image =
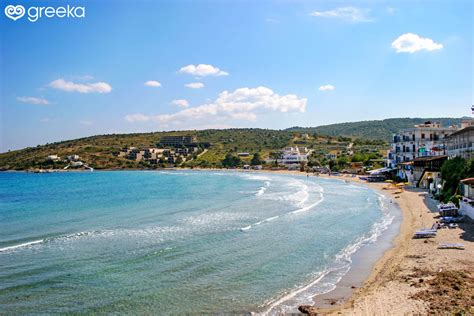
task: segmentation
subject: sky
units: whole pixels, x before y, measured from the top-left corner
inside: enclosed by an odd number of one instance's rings
[[[80,137],[101,134],[213,128],[250,127],[282,129],[294,126],[315,126],[341,122],[404,117],[453,117],[470,116],[474,90],[473,35],[474,6],[471,0],[435,1],[194,1],[123,1],[101,0],[91,1],[3,0],[0,22],[0,152]],[[68,17],[60,7],[73,7]]]

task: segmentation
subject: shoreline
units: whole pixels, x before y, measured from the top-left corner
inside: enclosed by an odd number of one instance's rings
[[[474,221],[467,219],[457,228],[440,230],[434,239],[413,239],[414,232],[422,228],[430,228],[437,220],[438,214],[436,206],[438,202],[431,199],[426,191],[417,188],[407,187],[403,189],[390,188],[389,183],[370,183],[355,177],[339,175],[338,176],[318,175],[318,177],[351,182],[366,186],[394,200],[401,213],[400,226],[397,234],[391,239],[390,244],[372,263],[368,276],[362,279],[360,287],[353,288],[354,280],[345,281],[352,276],[350,271],[337,283],[335,289],[324,294],[313,296],[313,305],[304,305],[297,307],[300,312],[311,315],[380,315],[401,314],[454,313],[474,314]],[[306,172],[282,170],[236,170],[242,172],[261,172],[305,176]],[[447,249],[438,249],[438,243],[460,243],[465,246],[465,250]],[[361,253],[360,248],[353,256]]]
[[[399,212],[390,225],[378,239],[374,243],[366,245],[353,255],[353,264],[351,268],[336,285],[335,289],[329,292],[315,296],[313,307],[317,309],[319,313],[328,313],[340,311],[341,309],[350,307],[357,298],[363,296],[367,287],[374,284],[382,277],[381,273],[384,266],[394,259],[395,255],[403,245],[403,240],[410,234],[408,223],[411,215],[407,211],[407,209],[402,207],[398,201],[383,188],[387,186],[387,183],[371,183],[361,180],[357,177],[331,176],[323,174],[318,176],[327,179],[335,179],[347,181],[368,187],[381,194],[394,202],[395,206]],[[364,258],[365,253],[369,255],[369,258]],[[383,234],[388,233],[388,236]]]
[[[346,314],[356,315],[379,314],[391,314],[395,310],[400,314],[422,314],[445,311],[448,306],[454,311],[467,309],[468,313],[472,313],[473,306],[469,311],[469,299],[473,300],[474,290],[474,279],[468,273],[474,271],[474,222],[469,220],[459,228],[441,230],[433,240],[413,239],[413,235],[416,230],[426,227],[430,227],[436,220],[437,213],[436,202],[432,200],[424,190],[412,188],[406,188],[399,194],[393,195],[394,190],[384,190],[388,183],[364,183],[361,179],[338,176],[322,176],[328,178],[338,178],[364,184],[380,191],[384,191],[385,195],[397,196],[397,203],[402,212],[402,218],[399,233],[392,242],[393,246],[386,250],[376,262],[369,275],[363,283],[362,287],[355,289],[347,300],[343,301],[339,300],[337,290],[315,297],[313,306],[300,306],[299,310],[304,313],[312,315],[323,314],[335,315]],[[467,285],[463,284],[461,296],[454,302],[449,302],[450,306],[437,305],[439,298],[434,295],[428,295],[440,285],[433,282],[443,273],[467,273]],[[438,242],[461,243],[466,246],[465,250],[443,250],[437,249]],[[337,303],[332,306],[327,306],[328,301]],[[467,299],[464,307],[462,301]]]
[[[332,306],[324,301],[336,301],[339,303],[346,303],[353,295],[356,290],[354,287],[360,288],[372,274],[373,269],[389,249],[393,247],[393,241],[398,233],[398,228],[401,224],[400,218],[402,213],[401,209],[397,203],[389,208],[397,207],[399,214],[394,217],[398,217],[398,223],[392,223],[382,233],[375,242],[364,244],[350,256],[352,261],[349,269],[337,282],[334,289],[314,296],[315,305],[319,307],[329,307]],[[105,169],[95,170],[96,172],[131,171],[157,171],[155,172],[166,171],[176,172],[183,171],[220,171],[246,173],[266,173],[276,175],[283,175],[296,176],[305,179],[308,174],[310,178],[319,178],[337,181],[346,181],[369,188],[391,200],[393,198],[385,193],[382,188],[385,183],[368,183],[359,179],[357,177],[320,175],[316,176],[310,173],[302,172],[298,170],[254,170],[232,169],[186,168],[168,168],[166,169],[151,170],[133,169]],[[387,238],[384,234],[389,230],[396,224],[396,232]],[[91,172],[87,170],[62,170],[58,173],[80,172]],[[357,257],[368,255],[363,259],[364,263],[358,262]],[[295,312],[299,307],[294,305]],[[389,213],[393,213],[392,209]],[[364,266],[368,263],[369,266]]]
[[[466,220],[454,229],[441,229],[435,238],[427,239],[412,239],[414,232],[422,228],[430,227],[437,221],[436,202],[424,191],[416,188],[388,189],[389,183],[369,183],[356,177],[319,175],[308,174],[309,176],[351,182],[368,187],[395,201],[401,213],[399,231],[389,241],[383,252],[370,256],[368,262],[364,262],[365,258],[357,258],[366,246],[375,246],[374,243],[362,246],[351,257],[355,261],[362,260],[351,264],[351,268],[336,284],[335,290],[314,296],[312,305],[295,306],[300,312],[311,315],[335,315],[345,314],[356,315],[379,314],[393,314],[393,310],[400,314],[455,313],[459,311],[474,315],[474,221]],[[282,174],[305,177],[308,173],[298,171],[278,170],[203,169],[193,168],[198,171],[224,171]],[[460,243],[465,246],[465,250],[447,249],[438,249],[438,243]],[[160,170],[96,170],[101,171],[167,171],[192,170],[184,168],[172,168]],[[375,244],[379,244],[386,231],[393,227],[393,222],[377,240]],[[443,290],[442,294],[437,294],[439,287]],[[362,271],[355,266],[363,267]],[[378,249],[380,245],[371,248]],[[352,277],[357,274],[357,280]]]
[[[330,176],[325,174],[316,175],[296,170],[271,170],[213,169],[193,168],[195,169],[183,168],[176,168],[175,170],[217,171],[222,170],[235,172],[252,173],[267,173],[303,177],[318,178],[350,182],[359,185],[369,188],[382,195],[393,202],[392,208],[396,208],[398,212],[395,216],[394,221],[389,226],[377,239],[374,243],[365,244],[351,255],[352,262],[349,271],[344,274],[331,291],[313,296],[314,304],[308,308],[312,310],[317,310],[317,314],[321,313],[325,314],[333,312],[337,313],[343,307],[347,307],[351,306],[354,300],[361,295],[366,286],[375,282],[380,277],[379,273],[383,270],[382,267],[392,260],[399,246],[400,248],[404,244],[398,241],[402,235],[411,237],[406,220],[408,213],[389,192],[383,188],[387,186],[387,183],[370,183],[351,176],[335,175]],[[301,306],[295,306],[295,309],[301,309]],[[367,258],[363,258],[365,254],[369,254]],[[388,236],[383,234],[389,232]],[[313,314],[311,310],[309,314]]]
[[[353,300],[362,294],[362,290],[370,283],[375,282],[378,277],[379,272],[386,263],[393,259],[393,252],[396,252],[396,248],[402,244],[396,241],[401,238],[402,230],[407,230],[406,223],[407,214],[394,197],[388,191],[383,189],[388,183],[371,183],[361,180],[357,177],[353,177],[338,175],[334,175],[330,176],[325,174],[317,175],[309,174],[309,178],[319,178],[349,182],[366,187],[373,190],[393,202],[390,213],[394,215],[394,219],[378,238],[375,242],[364,245],[351,255],[351,264],[350,268],[335,285],[334,289],[324,293],[313,296],[314,304],[308,308],[323,314],[339,311],[343,307],[351,306]],[[307,173],[298,171],[278,170],[238,170],[242,172],[251,172],[279,174],[286,175],[293,175],[304,177]]]

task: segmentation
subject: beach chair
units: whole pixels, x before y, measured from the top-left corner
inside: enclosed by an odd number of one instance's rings
[[[451,249],[464,250],[465,248],[466,247],[462,244],[456,243],[443,243],[438,245],[438,249]]]

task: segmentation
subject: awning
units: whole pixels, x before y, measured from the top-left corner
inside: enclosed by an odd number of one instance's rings
[[[381,169],[377,169],[369,171],[368,172],[369,174],[374,175],[383,173],[387,172],[391,172],[391,171],[396,169],[388,168],[379,168]]]
[[[460,182],[464,184],[474,184],[474,178],[467,178],[460,181]]]

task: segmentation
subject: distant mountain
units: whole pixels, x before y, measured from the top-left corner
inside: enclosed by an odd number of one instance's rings
[[[390,141],[393,134],[398,132],[399,130],[412,127],[417,124],[421,124],[427,121],[441,122],[443,126],[457,125],[470,117],[465,117],[461,118],[394,118],[382,120],[363,121],[342,123],[312,127],[293,127],[286,130],[312,134],[315,133],[322,135],[333,136],[337,136],[354,137],[368,139],[380,139]]]

